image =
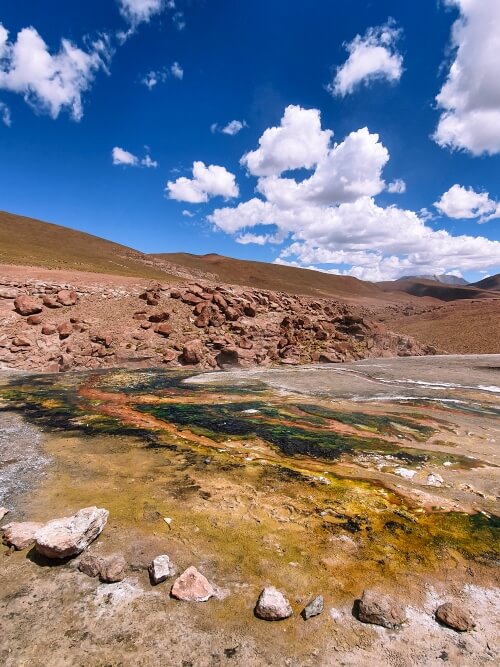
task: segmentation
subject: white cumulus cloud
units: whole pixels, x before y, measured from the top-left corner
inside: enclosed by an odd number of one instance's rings
[[[143,22],[149,22],[152,16],[162,11],[168,5],[164,0],[118,0],[120,11],[124,18],[131,24],[135,26]]]
[[[143,166],[147,168],[154,168],[158,167],[158,162],[152,159],[148,153],[142,159],[130,152],[120,147],[114,147],[112,150],[112,161],[113,165],[133,166],[136,167]]]
[[[500,267],[500,242],[468,235],[454,236],[445,230],[435,230],[426,224],[425,216],[394,206],[382,207],[374,198],[388,187],[394,192],[403,191],[402,182],[396,181],[386,187],[382,172],[390,156],[377,135],[364,128],[352,132],[340,143],[331,143],[332,130],[322,130],[319,110],[288,106],[279,127],[270,128],[264,132],[255,151],[246,154],[242,160],[251,175],[257,176],[256,196],[235,206],[215,209],[208,219],[216,228],[234,236],[237,242],[262,244],[271,243],[283,244],[278,262],[347,274],[370,280],[393,279],[405,274],[438,273]],[[301,179],[282,175],[286,170],[306,168],[311,174]],[[307,154],[307,145],[312,147],[312,154]]]
[[[405,192],[406,192],[406,184],[404,180],[400,179],[395,179],[394,181],[390,182],[387,186],[387,191],[390,193],[397,194],[401,194]]]
[[[500,87],[499,64],[500,42],[500,2],[496,0],[446,0],[446,4],[459,9],[460,15],[453,25],[451,39],[454,56],[445,82],[436,98],[437,103],[442,111],[433,139],[441,146],[457,150],[465,150],[475,155],[500,153]]]
[[[448,217],[458,219],[471,219],[478,218],[480,222],[486,222],[496,218],[500,218],[500,204],[496,201],[490,198],[488,192],[476,192],[473,188],[469,188],[456,184],[446,191],[434,205],[439,211]]]
[[[157,84],[166,82],[168,78],[172,76],[178,80],[182,80],[184,76],[184,70],[178,62],[175,62],[171,65],[158,70],[151,70],[142,78],[141,83],[145,85],[151,91]]]
[[[367,84],[375,80],[385,79],[391,82],[397,82],[401,77],[403,70],[403,59],[397,48],[397,43],[401,33],[392,19],[385,24],[377,27],[370,27],[363,36],[358,34],[353,40],[345,45],[349,55],[345,63],[337,68],[334,79],[327,88],[332,95],[344,96],[351,93],[363,83]]]
[[[55,119],[63,109],[67,109],[73,119],[80,120],[83,114],[82,94],[89,89],[96,74],[100,69],[107,70],[107,64],[112,54],[108,38],[104,36],[91,43],[85,52],[67,39],[62,39],[58,53],[51,54],[46,43],[34,27],[28,27],[21,30],[14,41],[9,41],[9,32],[0,23],[0,89],[6,90],[23,95],[26,102],[37,111],[47,113]]]
[[[194,161],[192,171],[193,178],[180,177],[174,181],[167,181],[166,190],[170,199],[192,203],[206,203],[211,197],[220,196],[227,199],[239,196],[239,190],[234,175],[221,166],[213,165],[206,166],[203,161]]]

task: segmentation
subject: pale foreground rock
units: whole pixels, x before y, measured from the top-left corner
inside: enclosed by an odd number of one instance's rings
[[[303,609],[302,614],[304,620],[307,620],[322,613],[324,609],[324,600],[322,595],[320,595],[315,598]]]
[[[361,622],[379,625],[383,627],[391,629],[400,627],[407,619],[404,608],[389,596],[370,590],[365,590],[359,602],[358,614],[358,618]]]
[[[261,593],[258,599],[255,609],[255,615],[260,618],[265,620],[272,621],[282,620],[292,616],[293,612],[291,605],[284,595],[274,587],[266,587]]]
[[[215,595],[215,590],[208,580],[193,565],[184,571],[176,580],[173,585],[171,591],[171,595],[179,600],[188,601],[202,602],[206,601]]]
[[[468,610],[464,609],[461,605],[452,602],[448,602],[439,606],[435,613],[436,619],[447,626],[459,632],[466,632],[471,630],[475,627],[475,623]]]
[[[109,513],[106,509],[98,508],[96,506],[82,509],[72,516],[53,520],[46,524],[36,535],[35,545],[37,552],[50,558],[63,558],[79,554],[91,544],[98,536],[106,524]]]
[[[8,514],[10,510],[4,507],[0,507],[0,521]]]
[[[153,560],[148,569],[152,583],[159,584],[175,574],[175,569],[168,555],[160,555]]]
[[[4,535],[4,540],[8,545],[12,546],[17,550],[22,550],[27,548],[35,541],[35,537],[37,533],[45,524],[34,522],[13,522],[3,527]]]

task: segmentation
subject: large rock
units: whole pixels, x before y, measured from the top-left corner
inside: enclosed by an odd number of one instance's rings
[[[193,565],[184,571],[176,580],[173,585],[171,590],[171,594],[174,598],[185,601],[196,602],[203,602],[208,600],[215,594],[215,590],[208,580]]]
[[[98,536],[106,524],[109,513],[106,509],[98,508],[94,506],[82,509],[72,516],[53,520],[48,523],[37,533],[35,543],[36,550],[41,554],[49,558],[64,558],[79,554],[91,544]]]
[[[0,287],[0,298],[9,299],[14,299],[17,297],[18,293],[16,289],[4,287]]]
[[[148,569],[151,581],[154,584],[159,584],[175,574],[175,568],[168,555],[160,555],[153,560]]]
[[[123,580],[125,576],[127,565],[124,557],[120,554],[115,554],[111,556],[102,558],[99,570],[99,574],[101,581],[108,583],[115,583]]]
[[[4,534],[3,536],[4,542],[10,546],[12,546],[17,550],[22,550],[27,548],[35,541],[35,537],[37,533],[45,524],[34,522],[13,522],[3,527]]]
[[[284,595],[274,587],[266,587],[261,593],[258,599],[255,609],[255,615],[264,620],[272,621],[283,620],[292,616],[293,612],[291,605]]]
[[[475,623],[471,616],[470,612],[457,603],[448,602],[439,606],[435,612],[435,616],[438,621],[451,628],[459,632],[466,632],[471,630],[475,627]]]
[[[66,306],[72,306],[76,304],[78,297],[76,291],[64,290],[60,290],[57,294],[57,300],[61,305]]]
[[[302,614],[304,620],[307,620],[322,613],[324,609],[324,600],[322,595],[320,595],[315,598],[303,609]]]
[[[40,306],[39,302],[32,298],[26,295],[21,295],[16,298],[14,302],[15,308],[20,315],[27,316],[39,313],[42,311],[42,307]]]
[[[391,597],[371,590],[365,590],[359,602],[357,613],[358,618],[361,622],[379,625],[391,629],[399,627],[407,620],[404,608]]]
[[[192,340],[186,342],[183,348],[182,355],[182,360],[187,364],[196,364],[201,362],[203,358],[205,350],[203,345],[200,340]]]

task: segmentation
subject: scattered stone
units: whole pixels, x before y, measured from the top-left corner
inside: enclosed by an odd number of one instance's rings
[[[0,522],[10,511],[10,510],[4,507],[0,507]]]
[[[322,613],[324,609],[324,601],[323,596],[319,595],[314,599],[303,609],[302,614],[304,620],[307,620]]]
[[[0,287],[0,298],[9,299],[14,299],[17,297],[18,293],[16,289],[13,289],[4,287]]]
[[[199,339],[186,342],[183,348],[182,353],[182,357],[183,361],[187,364],[196,364],[200,362],[203,357],[204,349],[203,345]]]
[[[441,487],[444,482],[444,480],[439,474],[435,473],[430,473],[427,477],[427,485],[435,487]]]
[[[61,308],[62,306],[63,305],[59,303],[54,296],[48,295],[44,295],[42,298],[43,305],[50,308]]]
[[[73,333],[73,329],[72,325],[68,322],[64,322],[57,326],[57,330],[61,339],[66,338]]]
[[[16,336],[12,341],[12,344],[17,347],[29,347],[31,346],[31,342],[26,336],[18,335],[20,336]]]
[[[439,606],[435,612],[435,616],[438,621],[458,632],[466,632],[471,630],[475,627],[475,623],[469,611],[458,604],[453,602],[448,602]]]
[[[383,627],[391,629],[398,628],[407,620],[404,608],[389,596],[370,590],[365,590],[362,595],[357,612],[357,617],[361,622],[379,625]]]
[[[41,312],[42,308],[38,302],[34,299],[26,295],[20,295],[14,300],[14,304],[15,308],[20,315],[26,316],[36,314]]]
[[[57,300],[61,305],[66,306],[72,306],[76,304],[78,299],[77,293],[75,291],[65,290],[60,290],[57,294]]]
[[[194,566],[190,566],[177,578],[172,587],[171,594],[174,598],[185,601],[198,602],[202,602],[206,601],[215,595],[215,590],[208,580]]]
[[[274,587],[265,587],[259,597],[254,611],[256,616],[264,620],[273,621],[282,620],[290,617],[293,613],[292,607],[284,595]]]
[[[158,312],[151,314],[148,318],[150,322],[155,323],[159,323],[164,322],[170,318],[170,313],[166,311],[158,311]]]
[[[160,555],[153,560],[148,569],[151,581],[154,584],[159,584],[175,574],[175,569],[168,555]]]
[[[37,533],[35,545],[37,551],[49,558],[63,558],[79,554],[93,542],[101,532],[106,524],[109,513],[106,509],[98,508],[94,506],[82,509],[72,516],[53,520],[48,523]]]
[[[44,524],[35,522],[13,522],[2,527],[3,532],[4,530],[3,541],[17,550],[23,550],[30,546],[35,540],[35,536],[40,529],[44,526]]]
[[[57,333],[57,326],[53,324],[47,324],[42,327],[41,331],[43,335],[53,335]]]
[[[127,564],[124,558],[121,554],[116,554],[111,556],[102,558],[99,571],[100,580],[106,583],[115,583],[124,579],[126,571]]]
[[[42,316],[38,314],[36,315],[31,315],[27,317],[27,324],[32,325],[37,325],[41,324],[42,320]]]
[[[167,337],[168,336],[172,333],[173,329],[172,325],[166,322],[159,324],[155,327],[154,331],[160,335]]]
[[[85,574],[90,577],[95,577],[99,575],[101,567],[102,558],[94,554],[86,553],[81,558],[78,565],[78,569]]]

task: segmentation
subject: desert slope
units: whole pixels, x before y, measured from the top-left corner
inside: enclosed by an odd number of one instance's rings
[[[85,233],[35,219],[0,211],[0,264],[7,264],[79,271],[166,280],[173,277],[153,262],[147,255],[125,246]]]

